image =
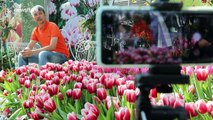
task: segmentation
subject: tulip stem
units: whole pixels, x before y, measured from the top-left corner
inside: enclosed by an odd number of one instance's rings
[[[199,87],[201,87],[199,82],[198,84],[198,80],[194,78],[193,79],[197,93],[198,97],[198,99],[203,99],[204,98],[202,89]]]

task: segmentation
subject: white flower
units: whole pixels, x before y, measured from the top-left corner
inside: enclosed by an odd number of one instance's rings
[[[84,33],[81,29],[81,26],[83,22],[84,20],[85,22],[85,18],[84,18],[80,16],[77,16],[73,18],[68,20],[65,25],[66,26],[63,26],[62,30],[62,34],[67,42],[68,44],[73,45],[79,41],[82,40],[87,40],[91,39],[91,35],[88,31],[84,31]]]
[[[100,3],[100,0],[84,0],[84,2],[88,5],[90,5],[88,6],[92,8],[96,6]]]
[[[49,15],[54,14],[52,13],[56,14],[56,5],[52,2],[50,1],[48,5],[48,9]]]
[[[68,20],[76,16],[77,16],[77,11],[76,7],[73,6],[69,3],[71,2],[67,2],[63,4],[62,4],[60,8],[61,12],[61,18],[65,20]]]
[[[80,4],[80,0],[69,0],[67,1],[71,3],[70,4],[76,7],[78,7]]]

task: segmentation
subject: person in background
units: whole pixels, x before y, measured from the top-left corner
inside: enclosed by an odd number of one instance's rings
[[[65,41],[60,31],[60,30],[56,24],[47,20],[46,21],[45,11],[43,7],[39,5],[35,5],[30,11],[33,19],[37,24],[37,25],[32,32],[31,39],[26,48],[19,53],[18,60],[18,66],[28,65],[30,63],[38,63],[40,67],[41,66],[44,65],[49,62],[62,64],[70,58],[70,54],[65,42]],[[37,49],[33,49],[37,42],[38,43],[41,45],[41,48]]]

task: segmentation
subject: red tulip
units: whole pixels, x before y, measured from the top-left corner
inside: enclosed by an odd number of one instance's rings
[[[52,112],[56,109],[56,105],[53,99],[49,98],[48,100],[44,102],[44,107],[48,112]]]
[[[187,90],[188,94],[189,93],[195,94],[196,90],[194,86],[195,85],[189,85],[188,89]]]
[[[2,113],[2,115],[7,116],[8,116],[10,112],[11,112],[9,108],[6,108]]]
[[[154,88],[150,90],[150,96],[153,98],[157,98],[157,90],[158,89]]]
[[[8,96],[8,91],[6,90],[4,90],[3,94],[5,95],[3,96]]]
[[[70,120],[78,120],[77,117],[77,116],[73,111],[72,113],[68,113],[67,115],[67,119]]]
[[[119,108],[119,111],[117,112],[115,112],[115,116],[116,120],[130,120],[130,112],[127,107],[123,107]]]
[[[66,91],[66,94],[68,98],[71,98],[72,96],[72,90],[70,89]]]
[[[103,83],[102,83],[105,87],[107,89],[112,89],[112,87],[114,84],[115,79],[113,78],[107,77],[109,78],[105,78]]]
[[[100,104],[101,102],[101,100],[96,96],[93,97],[93,98],[96,103]]]
[[[85,103],[84,107],[85,105],[85,108],[81,110],[81,113],[83,117],[82,116],[82,120],[97,120],[98,116],[99,116],[99,112],[98,108],[94,105],[90,103],[86,102],[88,103]]]
[[[120,78],[115,79],[115,85],[117,86],[122,85],[126,83],[126,78],[124,77]]]
[[[136,99],[136,92],[135,91],[131,89],[132,90],[127,89],[127,91],[126,89],[124,93],[126,96],[127,101],[131,103],[135,103]]]
[[[72,97],[75,101],[76,100],[80,99],[82,94],[81,89],[77,88],[76,88],[72,90]]]
[[[52,80],[52,84],[54,84],[59,85],[60,84],[60,80],[58,76],[54,76],[54,78]]]
[[[106,89],[104,88],[98,88],[97,91],[97,95],[100,100],[102,100],[106,99],[107,95]]]
[[[19,84],[22,85],[25,83],[25,79],[23,78],[19,78]]]
[[[90,94],[97,92],[96,91],[96,83],[90,83],[87,85],[87,89]]]
[[[195,109],[195,104],[192,102],[188,102],[190,103],[185,103],[185,109],[187,112],[187,114],[188,118],[197,116],[198,114]]]
[[[134,89],[135,88],[134,83],[134,82],[135,81],[130,80],[126,81],[127,90],[128,89]]]
[[[30,88],[30,80],[25,80],[24,85],[26,88]]]
[[[81,90],[82,86],[82,83],[81,82],[77,82],[74,84],[74,88],[80,88]]]
[[[58,98],[59,100],[63,100],[64,98],[63,94],[60,92],[58,94]]]
[[[26,99],[23,103],[24,108],[32,108],[34,105],[33,100],[29,99],[27,101]]]
[[[107,96],[107,98],[105,100],[105,105],[108,110],[111,106],[111,105],[114,105],[115,109],[119,110],[117,109],[119,109],[119,104],[120,102],[118,98],[117,97],[113,97]],[[112,103],[113,101],[113,104]]]
[[[12,83],[13,79],[10,77],[6,80],[10,83]]]
[[[195,70],[195,74],[196,76],[198,81],[206,81],[206,80],[208,77],[208,70],[206,69],[200,68]]]
[[[51,96],[57,95],[59,91],[59,89],[58,85],[54,84],[53,85],[49,85],[48,88],[48,92],[50,95]]]
[[[202,3],[206,3],[208,1],[206,0],[202,0]]]
[[[206,105],[208,110],[208,112],[210,115],[213,111],[213,101],[208,101]]]
[[[30,118],[32,118],[34,120],[40,120],[39,114],[35,112],[31,112],[33,113],[29,113]]]
[[[202,114],[205,114],[208,110],[205,102],[202,98],[201,100],[199,100],[195,102],[195,106],[198,112]]]
[[[126,89],[126,85],[119,85],[117,89],[117,92],[119,96],[123,96],[124,92],[127,88]]]
[[[29,80],[32,80],[30,81],[35,80],[36,80],[37,76],[35,73],[33,73],[29,75]]]

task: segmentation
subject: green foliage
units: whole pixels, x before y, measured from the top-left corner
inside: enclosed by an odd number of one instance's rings
[[[45,7],[44,5],[44,1],[47,1],[45,0],[22,0],[22,11],[21,16],[23,24],[23,28],[22,32],[23,36],[23,42],[28,42],[30,40],[31,34],[31,33],[33,29],[36,25],[36,23],[34,22],[30,13],[30,9],[35,5],[41,5]]]

